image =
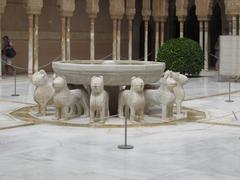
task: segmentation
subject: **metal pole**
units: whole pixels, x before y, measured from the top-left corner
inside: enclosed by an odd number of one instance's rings
[[[0,79],[2,79],[2,52],[0,52],[0,61],[1,59],[0,64]],[[0,37],[3,35],[1,35],[2,33],[1,34],[2,30],[1,29],[2,29],[1,24],[1,17],[2,17],[0,13]],[[0,51],[2,49],[1,45],[2,45],[0,42]]]
[[[232,112],[234,116],[235,120],[239,120],[238,119],[234,111],[232,111]]]
[[[229,99],[227,100],[224,101],[226,102],[233,102],[235,101],[231,100],[231,82],[229,80]]]
[[[127,120],[129,116],[129,110],[126,106],[125,108],[125,126],[124,141],[124,145],[119,145],[118,148],[121,149],[133,149],[134,147],[135,146],[129,145],[127,145]]]
[[[10,95],[13,96],[19,96],[19,94],[16,94],[16,69],[12,67],[13,68],[14,76],[14,94]]]

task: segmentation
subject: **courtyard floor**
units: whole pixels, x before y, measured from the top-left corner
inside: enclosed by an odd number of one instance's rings
[[[240,180],[240,83],[232,83],[232,99],[235,101],[231,103],[224,102],[228,97],[228,82],[217,82],[217,74],[210,72],[199,78],[191,78],[185,87],[186,95],[184,106],[206,112],[206,118],[195,122],[181,123],[177,125],[167,125],[156,127],[137,127],[129,128],[128,137],[129,144],[134,145],[134,149],[130,150],[121,150],[116,147],[123,143],[123,128],[88,128],[78,127],[58,126],[47,124],[35,124],[15,119],[9,114],[11,112],[22,107],[30,106],[35,104],[32,98],[33,90],[34,89],[30,81],[27,77],[22,75],[17,77],[17,92],[20,96],[11,96],[14,92],[13,81],[13,77],[8,77],[0,81],[0,180],[74,180],[78,179],[85,180],[173,180]]]

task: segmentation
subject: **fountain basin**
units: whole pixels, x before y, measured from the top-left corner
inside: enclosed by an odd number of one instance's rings
[[[122,60],[118,61],[108,60],[103,61],[101,60],[73,60],[69,61],[64,61],[52,62],[52,66],[55,73],[61,76],[65,76],[67,83],[72,84],[80,84],[89,85],[91,81],[92,76],[104,76],[104,84],[107,86],[113,86],[130,85],[131,79],[132,76],[136,76],[140,77],[144,80],[145,84],[152,83],[158,81],[163,73],[165,68],[165,64],[163,63],[147,61],[148,62],[142,61],[136,61]]]

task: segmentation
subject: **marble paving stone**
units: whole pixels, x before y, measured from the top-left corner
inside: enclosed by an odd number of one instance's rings
[[[12,129],[0,131],[0,177],[6,177],[10,175],[24,179],[38,180],[51,179],[64,179],[73,180],[77,178],[92,179],[110,179],[114,180],[127,179],[139,180],[154,179],[190,179],[191,176],[195,179],[235,179],[240,176],[240,158],[239,154],[240,146],[240,135],[239,128],[234,128],[191,123],[187,125],[171,126],[164,126],[160,128],[131,128],[129,131],[129,143],[136,147],[132,150],[127,151],[118,149],[117,145],[122,143],[123,137],[123,133],[122,129],[98,129],[61,127],[45,125],[40,125],[20,128],[16,131]]]

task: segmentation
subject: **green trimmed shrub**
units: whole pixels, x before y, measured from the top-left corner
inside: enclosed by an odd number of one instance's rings
[[[165,62],[166,66],[166,70],[170,70],[182,73],[182,74],[193,75],[199,75],[200,71],[203,69],[204,61],[204,55],[202,50],[199,44],[196,42],[190,39],[186,38],[176,38],[178,39],[173,39],[168,41],[164,44],[161,47],[158,52],[158,61],[163,62]]]

